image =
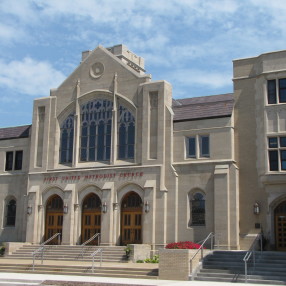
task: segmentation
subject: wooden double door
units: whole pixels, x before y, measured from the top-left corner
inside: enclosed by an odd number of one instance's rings
[[[63,200],[57,195],[53,195],[55,196],[50,197],[47,203],[46,208],[45,234],[44,239],[47,240],[57,233],[60,233],[60,236],[56,238],[49,242],[49,244],[57,244],[61,243],[62,238],[63,216]]]
[[[142,243],[142,201],[139,195],[134,192],[129,192],[123,199],[121,207],[121,245],[134,244],[138,244]]]
[[[275,231],[276,245],[276,249],[282,251],[286,251],[286,201],[284,201],[277,206],[274,211],[275,223]]]
[[[82,243],[83,243],[87,241],[93,236],[98,233],[100,234],[101,230],[101,201],[99,197],[95,194],[91,194],[87,195],[83,202],[82,211],[82,233],[81,231]],[[93,239],[89,244],[93,245],[97,245],[99,240],[97,239]]]

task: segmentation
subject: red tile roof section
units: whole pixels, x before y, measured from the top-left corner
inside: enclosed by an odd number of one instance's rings
[[[182,121],[204,119],[208,118],[223,117],[227,117],[232,115],[233,107],[234,103],[233,94],[221,94],[223,95],[218,95],[201,97],[189,98],[174,100],[173,101],[174,121]]]
[[[0,140],[10,139],[19,138],[25,138],[29,137],[31,125],[27,125],[23,126],[20,126],[4,128],[0,128]]]

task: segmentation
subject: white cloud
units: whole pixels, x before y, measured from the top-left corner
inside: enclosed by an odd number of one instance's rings
[[[0,38],[3,45],[3,41],[4,42],[8,43],[14,40],[18,41],[23,39],[23,32],[21,29],[14,27],[13,27],[10,25],[1,24],[0,22]]]
[[[172,83],[174,83],[185,86],[203,86],[209,88],[216,89],[221,88],[232,85],[232,75],[231,73],[229,74],[225,72],[221,72],[219,71],[213,72],[209,70],[189,69],[180,69],[169,75],[169,79],[170,78]]]
[[[20,61],[12,61],[7,63],[3,60],[0,60],[0,85],[5,88],[11,90],[15,93],[24,94],[34,96],[48,96],[50,89],[58,86],[65,78],[64,74],[52,67],[51,63],[45,62],[37,61],[31,58],[27,57]]]

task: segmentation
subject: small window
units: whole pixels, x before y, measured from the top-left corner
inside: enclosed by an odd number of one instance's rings
[[[6,160],[5,171],[9,171],[13,170],[13,152],[11,151],[7,152],[6,153]]]
[[[209,136],[200,136],[200,157],[208,157],[210,156],[209,147]]]
[[[193,158],[197,157],[196,156],[196,138],[194,137],[190,137],[186,139],[188,139],[188,157]]]
[[[286,147],[286,137],[280,137],[280,147]]]
[[[278,146],[278,142],[277,137],[270,137],[269,139],[268,137],[268,142],[269,148],[277,148]]]
[[[16,216],[16,201],[13,199],[9,201],[7,205],[7,211],[6,222],[6,226],[15,226]]]
[[[286,169],[286,150],[282,150],[280,151],[281,165],[281,170],[285,171]]]
[[[269,165],[270,171],[278,171],[278,151],[276,150],[272,150],[274,151],[269,151]]]
[[[279,79],[279,102],[281,103],[285,103],[286,101],[286,79]]]
[[[276,80],[268,80],[267,82],[268,104],[275,104],[277,103],[276,94]]]
[[[23,151],[16,151],[15,156],[15,168],[13,169],[18,170],[22,170],[22,165],[23,155]]]
[[[285,136],[281,136],[279,137],[269,137],[268,140],[268,149],[269,169],[271,171],[286,171],[286,138]]]
[[[190,197],[190,205],[191,221],[190,225],[193,226],[201,226],[205,225],[205,198],[203,194],[201,193],[196,193]]]

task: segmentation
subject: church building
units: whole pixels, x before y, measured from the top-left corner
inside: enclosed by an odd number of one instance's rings
[[[82,62],[58,88],[51,89],[49,97],[35,99],[31,125],[4,128],[0,128],[0,242],[23,242],[38,244],[60,232],[60,244],[69,245],[81,244],[100,232],[100,245],[150,244],[153,250],[172,242],[183,241],[201,241],[212,231],[217,235],[216,243],[226,249],[244,249],[243,241],[262,230],[271,248],[286,251],[286,51],[273,52],[250,58],[233,60],[233,80],[234,88],[233,93],[191,98],[174,99],[171,84],[163,80],[154,82],[144,68],[144,59],[136,55],[122,44],[108,48],[99,46],[92,51],[82,52]]]

